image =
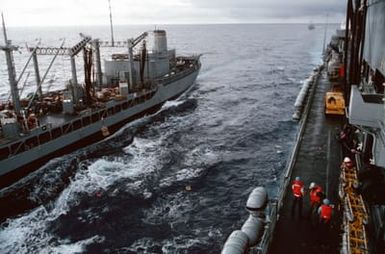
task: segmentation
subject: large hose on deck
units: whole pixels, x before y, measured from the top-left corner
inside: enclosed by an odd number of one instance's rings
[[[241,229],[241,231],[245,233],[247,235],[248,239],[249,246],[255,246],[259,241],[263,233],[264,224],[263,220],[252,215],[251,214],[247,220],[246,220]]]
[[[258,244],[263,233],[265,224],[265,211],[267,204],[268,200],[267,193],[264,187],[256,187],[250,194],[246,203],[246,210],[248,210],[250,214],[248,218],[245,222],[240,230],[236,230],[232,232],[226,241],[222,250],[221,254],[242,254],[246,252],[246,250]]]
[[[319,75],[320,69],[319,67],[319,69],[315,69],[314,71],[309,78],[305,80],[297,97],[294,106],[295,108],[292,117],[295,121],[300,119],[307,100],[307,96],[310,89],[317,80],[317,76]]]

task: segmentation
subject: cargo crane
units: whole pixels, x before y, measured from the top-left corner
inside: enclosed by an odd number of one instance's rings
[[[133,75],[134,69],[133,64],[134,66],[133,59],[133,48],[138,44],[149,35],[147,34],[149,33],[145,32],[133,39],[129,39],[128,42],[129,61],[129,78],[130,90],[132,91],[134,88]]]
[[[76,104],[79,98],[78,86],[75,57],[78,53],[84,49],[84,48],[92,39],[91,37],[80,34],[84,38],[72,47],[68,48],[63,47],[64,40],[60,47],[43,47],[27,48],[34,55],[34,61],[35,71],[38,75],[38,66],[37,55],[54,55],[54,58],[52,60],[44,77],[40,82],[38,86],[38,90],[33,95],[28,107],[30,107],[32,101],[35,97],[43,82],[45,77],[47,74],[54,61],[58,55],[66,55],[70,56],[71,66],[72,78],[71,82],[73,86],[74,96],[74,100]]]
[[[111,43],[113,42],[107,41],[101,41],[99,40],[100,47],[109,47],[122,48],[126,48],[128,45],[128,41],[114,41],[114,44]]]

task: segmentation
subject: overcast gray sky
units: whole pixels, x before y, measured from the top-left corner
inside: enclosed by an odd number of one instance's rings
[[[340,0],[111,0],[114,24],[180,24],[231,23],[262,23],[311,22],[325,22],[327,12],[330,22],[340,22],[344,19],[346,0]],[[53,0],[0,0],[0,10],[3,11],[9,26],[19,26],[94,25],[109,25],[108,0],[65,0],[61,1]]]

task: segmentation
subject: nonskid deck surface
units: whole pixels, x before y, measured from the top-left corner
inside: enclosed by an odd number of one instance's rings
[[[343,120],[336,118],[326,118],[324,114],[324,96],[330,85],[324,71],[319,80],[313,99],[305,129],[291,177],[290,183],[286,190],[287,194],[283,201],[283,206],[280,211],[280,216],[276,226],[270,253],[339,253],[341,240],[340,233],[340,220],[337,209],[339,201],[338,196],[339,166],[342,159],[341,148],[335,137],[341,126]],[[335,206],[333,219],[329,229],[320,228],[317,222],[317,217],[312,220],[308,218],[308,212],[310,208],[309,192],[308,188],[311,182],[315,182],[321,185],[327,196]],[[303,217],[301,220],[296,212],[293,218],[291,212],[293,197],[291,190],[291,182],[296,176],[300,176],[306,187],[306,191],[303,203]]]

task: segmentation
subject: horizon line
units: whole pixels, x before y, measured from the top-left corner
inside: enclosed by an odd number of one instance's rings
[[[187,25],[185,26],[192,25],[190,26],[199,25],[254,25],[306,25],[311,24],[308,22],[226,22],[222,23],[156,23],[158,24],[152,23],[142,23],[120,24],[116,24],[113,26],[157,26],[168,25],[172,26]],[[62,25],[28,25],[24,26],[20,25],[11,25],[6,28],[19,28],[30,27],[28,28],[34,27],[38,28],[59,27],[81,27],[104,26],[108,27],[110,24],[103,24],[81,25],[66,25],[60,24]],[[311,23],[315,25],[338,24],[341,24],[337,22],[332,22],[328,23],[324,22],[320,22],[316,23]]]

